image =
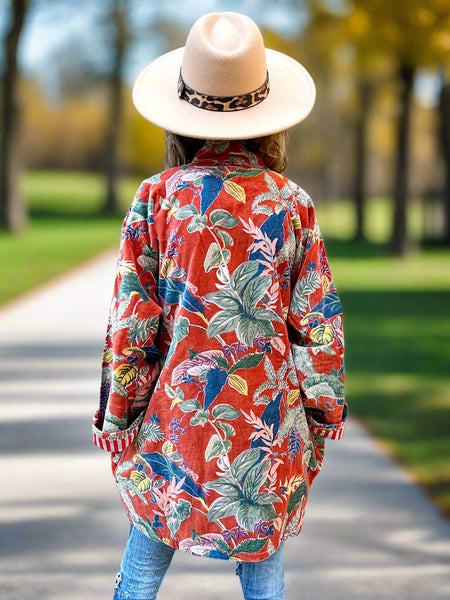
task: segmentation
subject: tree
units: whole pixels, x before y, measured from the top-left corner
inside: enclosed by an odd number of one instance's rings
[[[12,0],[11,5],[11,16],[10,25],[4,41],[4,70],[1,83],[1,98],[2,102],[0,124],[0,226],[4,229],[11,231],[19,231],[25,228],[27,219],[24,201],[20,189],[20,164],[19,139],[20,109],[18,95],[18,86],[19,72],[17,54],[22,31],[28,8],[28,0]]]
[[[443,195],[444,217],[444,232],[443,241],[446,245],[450,245],[450,83],[443,78],[440,94],[439,103],[440,129],[439,127],[440,137],[440,147],[444,165],[444,184]]]
[[[106,196],[103,208],[104,212],[111,213],[119,212],[116,183],[119,169],[119,157],[120,127],[123,110],[122,93],[122,83],[124,59],[129,36],[126,18],[126,8],[124,0],[111,0],[109,17],[111,25],[113,40],[111,50],[112,54],[111,69],[109,75],[109,124],[106,138],[105,159]]]

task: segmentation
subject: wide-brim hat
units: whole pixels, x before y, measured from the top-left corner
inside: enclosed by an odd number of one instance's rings
[[[249,139],[263,136],[289,129],[307,117],[315,103],[315,85],[308,71],[297,61],[283,53],[265,48],[261,33],[252,19],[245,15],[233,12],[208,13],[196,21],[190,30],[185,46],[164,54],[146,66],[139,74],[133,88],[133,101],[137,109],[145,119],[166,130],[188,137],[207,139]]]

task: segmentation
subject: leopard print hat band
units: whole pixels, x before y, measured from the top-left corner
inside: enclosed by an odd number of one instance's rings
[[[246,94],[234,96],[217,96],[205,94],[197,91],[187,85],[184,80],[180,69],[178,84],[178,96],[192,105],[205,110],[221,112],[227,112],[238,111],[250,108],[262,102],[268,96],[270,89],[268,71],[265,80],[262,85],[255,90]]]

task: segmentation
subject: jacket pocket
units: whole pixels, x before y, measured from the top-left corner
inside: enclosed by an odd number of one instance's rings
[[[97,410],[92,422],[92,431],[94,444],[103,450],[113,453],[121,452],[127,448],[134,440],[138,434],[141,425],[144,417],[145,411],[142,412],[131,424],[127,429],[119,431],[109,432],[102,430],[103,422],[103,415],[101,418]]]

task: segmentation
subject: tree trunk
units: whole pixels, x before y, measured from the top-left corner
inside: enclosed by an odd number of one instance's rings
[[[402,86],[400,112],[398,119],[397,142],[397,149],[395,169],[394,202],[394,209],[393,232],[391,242],[391,250],[398,255],[405,255],[409,249],[410,245],[407,230],[408,181],[409,177],[409,141],[411,118],[412,96],[415,70],[411,65],[401,64],[399,75]]]
[[[18,46],[27,10],[28,0],[12,0],[11,5],[11,24],[5,39],[4,54],[4,72],[1,84],[2,101],[0,123],[0,228],[10,231],[21,231],[27,226],[27,215],[24,200],[20,188],[20,173],[21,167],[19,141],[20,131],[20,109],[18,97],[18,81],[19,77],[17,55]]]
[[[366,79],[358,84],[359,104],[359,109],[356,126],[355,163],[355,177],[354,200],[356,211],[356,223],[355,240],[365,240],[364,230],[365,212],[367,196],[366,180],[367,164],[367,134],[370,110],[370,104],[373,92],[373,87]]]
[[[445,245],[450,245],[450,83],[443,81],[440,94],[439,110],[440,120],[439,126],[440,138],[440,146],[442,154],[445,172],[443,195],[444,221],[444,234],[443,241]]]
[[[115,35],[113,51],[113,62],[110,76],[109,89],[109,95],[110,115],[108,131],[106,136],[105,163],[106,195],[103,209],[104,213],[119,213],[117,186],[119,166],[119,156],[120,128],[122,113],[122,74],[125,50],[127,43],[126,16],[122,0],[112,0],[111,19]]]

